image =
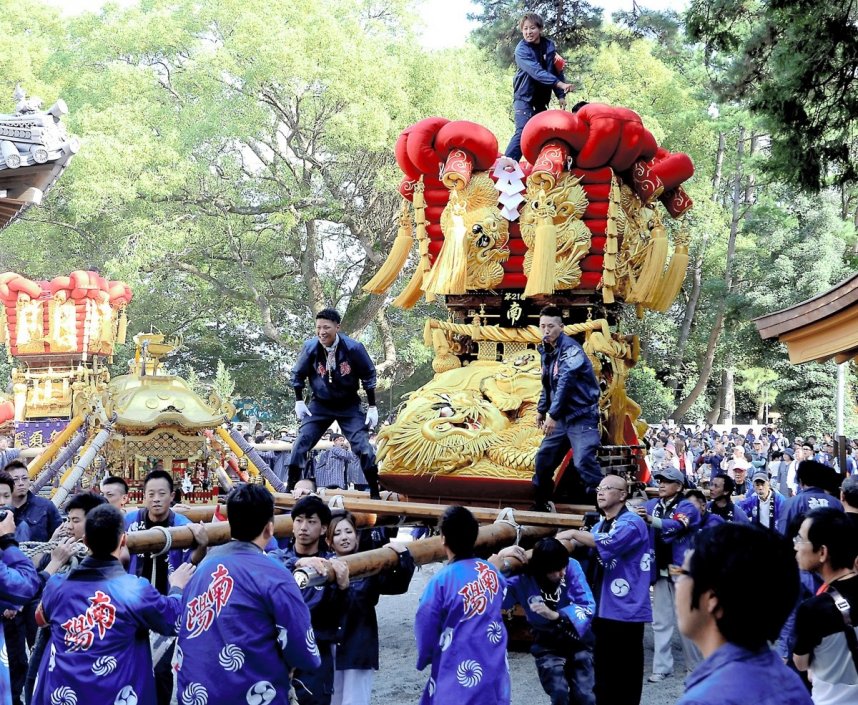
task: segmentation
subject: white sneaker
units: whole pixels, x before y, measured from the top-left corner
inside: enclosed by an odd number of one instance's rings
[[[653,673],[648,677],[648,682],[653,683],[657,683],[662,681],[669,677],[672,674],[666,673]]]

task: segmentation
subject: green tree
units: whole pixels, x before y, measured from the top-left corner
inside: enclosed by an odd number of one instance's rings
[[[205,2],[153,0],[125,10],[114,6],[61,23],[56,12],[40,8],[38,24],[3,22],[8,41],[17,41],[20,70],[9,72],[10,80],[37,86],[48,103],[60,94],[71,105],[70,126],[85,145],[43,207],[0,235],[5,252],[22,253],[6,262],[33,277],[48,277],[77,268],[96,268],[112,278],[126,278],[137,293],[130,309],[131,327],[183,334],[187,349],[176,359],[192,358],[201,377],[210,379],[198,362],[223,360],[235,377],[238,394],[279,396],[298,342],[312,333],[313,312],[331,304],[344,311],[344,330],[365,339],[385,380],[405,378],[423,360],[409,341],[429,309],[392,313],[383,297],[365,295],[361,288],[385,258],[395,233],[400,197],[392,147],[400,129],[430,113],[482,122],[503,138],[512,131],[506,114],[507,92],[499,71],[485,65],[476,49],[436,52],[422,51],[407,25],[404,3],[378,5],[352,0],[329,2]],[[7,1],[4,18],[15,15]]]
[[[850,0],[831,0],[824,2],[804,0],[693,0],[687,16],[690,37],[705,42],[707,63],[716,70],[718,91],[724,100],[741,100],[759,117],[772,139],[767,167],[787,182],[816,191],[829,182],[844,183],[855,181],[858,174],[855,151],[858,116],[858,7]]]
[[[476,0],[481,11],[468,16],[473,20],[478,20],[480,24],[473,34],[476,44],[492,53],[501,66],[506,67],[514,64],[515,47],[521,39],[519,24],[521,18],[527,11],[539,14],[545,23],[544,33],[554,41],[564,58],[570,59],[573,51],[585,48],[592,49],[598,46],[602,21],[602,9],[585,0],[566,0],[562,2],[539,0],[528,2],[521,0]],[[583,65],[579,57],[578,66]]]

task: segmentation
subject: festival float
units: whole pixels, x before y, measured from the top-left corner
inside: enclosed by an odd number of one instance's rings
[[[625,393],[626,377],[641,353],[638,338],[622,332],[622,309],[632,305],[639,318],[647,311],[667,311],[682,287],[688,263],[689,234],[683,227],[665,228],[665,219],[680,219],[693,205],[682,186],[694,173],[690,157],[661,148],[638,114],[627,108],[591,103],[574,112],[550,110],[534,116],[523,131],[521,163],[498,155],[498,140],[485,126],[431,116],[405,129],[396,141],[395,156],[403,175],[399,190],[403,197],[398,233],[386,261],[364,290],[385,296],[405,267],[414,247],[418,263],[404,290],[393,300],[394,307],[411,308],[422,298],[430,302],[443,297],[447,320],[426,320],[423,342],[434,350],[434,380],[407,396],[393,423],[379,432],[380,479],[386,488],[419,499],[511,504],[530,502],[535,457],[542,436],[536,425],[536,407],[541,389],[538,314],[543,305],[554,304],[562,309],[567,333],[578,338],[592,362],[601,387],[601,464],[634,480],[646,475],[639,440],[645,429],[639,405]],[[562,487],[566,463],[554,481]]]
[[[155,467],[163,468],[180,480],[186,472],[200,468],[226,485],[231,484],[223,468],[231,462],[234,477],[266,481],[271,490],[282,489],[282,483],[237,433],[225,430],[223,422],[235,412],[232,405],[213,394],[204,400],[180,377],[168,373],[162,360],[179,345],[179,340],[167,340],[161,333],[139,334],[133,339],[137,349],[127,374],[111,378],[108,366],[117,345],[125,343],[127,324],[126,308],[132,299],[131,289],[122,281],[108,281],[94,271],[77,271],[46,281],[33,281],[17,273],[0,273],[0,342],[5,343],[15,366],[11,374],[12,399],[4,402],[0,409],[12,423],[16,447],[46,447],[29,466],[35,492],[59,478],[52,500],[60,507],[77,486],[89,487],[106,468],[126,478],[132,486],[140,483],[147,472]],[[248,452],[253,456],[242,467],[239,462]]]

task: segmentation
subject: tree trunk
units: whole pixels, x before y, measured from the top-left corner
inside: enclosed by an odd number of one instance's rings
[[[309,293],[309,302],[312,313],[314,314],[326,307],[327,303],[315,265],[318,242],[318,238],[315,220],[309,220],[304,223],[306,238],[306,243],[301,259],[301,271]]]
[[[723,400],[719,422],[731,426],[734,424],[735,414],[735,376],[733,367],[729,366],[722,370],[721,381]],[[731,360],[728,364],[732,364]]]
[[[691,332],[702,288],[702,273],[705,255],[710,235],[708,230],[703,233],[700,245],[697,249],[692,271],[692,284],[687,303],[685,309],[675,352],[670,362],[670,369],[674,371],[674,376],[670,383],[675,394],[679,387],[681,376],[680,371]],[[717,203],[721,180],[726,138],[722,131],[719,135],[715,164],[715,173],[713,177],[711,200]]]
[[[670,416],[674,420],[679,421],[683,419],[688,411],[706,387],[713,368],[715,353],[723,325],[724,319],[724,312],[723,307],[716,315],[716,319],[712,327],[697,382],[685,398],[679,404]]]
[[[712,185],[712,201],[717,203],[719,199],[719,194],[721,181],[726,140],[726,135],[722,131],[719,135]]]
[[[749,173],[747,179],[745,189],[744,202],[747,206],[753,204],[756,200],[756,175],[753,173]],[[753,156],[757,148],[760,137],[752,132],[749,145],[749,156]]]
[[[733,180],[732,197],[732,212],[726,257],[724,280],[724,294],[719,298],[716,316],[711,330],[698,380],[690,392],[679,404],[671,415],[674,420],[681,420],[707,386],[712,371],[717,344],[724,326],[727,299],[732,291],[733,283],[732,265],[735,257],[736,241],[740,222],[743,217],[740,208],[743,199],[742,178],[742,170],[744,155],[744,128],[740,126],[737,144],[737,165]]]
[[[718,422],[723,404],[723,389],[719,387],[712,405],[704,417],[705,422],[714,425]]]

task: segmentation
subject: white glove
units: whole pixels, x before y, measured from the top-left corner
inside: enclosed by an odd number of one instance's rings
[[[375,428],[378,424],[379,417],[378,410],[376,406],[368,406],[367,413],[365,423],[369,428]]]
[[[295,407],[295,412],[297,417],[300,423],[305,417],[313,416],[312,415],[303,399],[296,402]]]

